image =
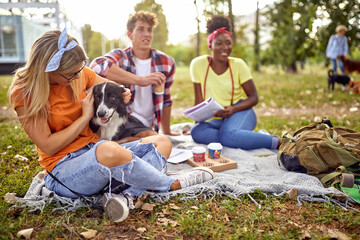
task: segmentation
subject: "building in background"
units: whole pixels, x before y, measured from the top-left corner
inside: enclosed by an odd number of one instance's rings
[[[55,0],[55,3],[0,3],[0,74],[11,74],[17,68],[26,62],[31,47],[34,41],[44,32],[51,29],[62,29],[66,27],[69,34],[73,35],[80,43],[82,46],[82,38],[81,29],[76,27],[66,16],[64,12],[59,10],[59,5]]]

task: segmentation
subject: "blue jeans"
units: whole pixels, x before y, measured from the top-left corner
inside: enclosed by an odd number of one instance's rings
[[[113,178],[130,186],[124,193],[134,197],[139,197],[145,190],[153,190],[165,192],[170,190],[170,186],[176,179],[170,177],[165,174],[167,160],[156,149],[153,143],[141,144],[140,140],[120,145],[132,152],[133,158],[130,162],[114,167],[106,167],[98,162],[96,156],[96,149],[103,141],[96,143],[91,143],[77,151],[70,153],[59,161],[51,172],[55,176],[64,184],[69,188],[83,195],[88,196],[94,195],[103,189]],[[61,196],[72,198],[78,198],[74,194],[55,180],[49,174],[45,174],[45,186],[56,193]]]
[[[337,71],[337,60],[338,60],[339,67],[343,75],[344,73],[345,75],[344,65],[342,61],[338,59],[334,59],[330,59],[332,64],[333,70],[336,75]]]
[[[278,137],[255,132],[253,132],[257,122],[256,114],[253,109],[247,109],[247,110],[236,112],[227,118],[212,120],[205,122],[201,122],[195,125],[191,130],[191,136],[195,142],[203,144],[208,144],[212,142],[218,142],[227,147],[244,149],[248,150],[253,149],[260,148],[277,149]]]

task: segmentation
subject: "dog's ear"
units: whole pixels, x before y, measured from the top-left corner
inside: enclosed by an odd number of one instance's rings
[[[331,69],[329,70],[328,71],[328,76],[330,77],[334,75],[334,71]]]

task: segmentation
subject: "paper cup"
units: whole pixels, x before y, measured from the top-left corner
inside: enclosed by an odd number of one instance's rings
[[[193,160],[196,162],[201,162],[205,161],[205,155],[206,149],[203,147],[193,147],[192,150],[193,156]]]
[[[219,159],[220,157],[222,148],[223,148],[221,144],[219,143],[210,143],[210,145],[209,143],[207,147],[208,149],[208,157],[211,159]]]
[[[164,90],[164,87],[165,83],[162,83],[162,84],[155,86],[154,85],[154,90],[155,94],[163,94]]]

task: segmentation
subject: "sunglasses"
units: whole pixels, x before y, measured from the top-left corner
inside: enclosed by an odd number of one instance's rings
[[[65,76],[61,74],[58,74],[67,80],[69,82],[73,80],[83,69],[86,65],[86,63],[88,62],[84,61],[84,65],[82,66],[80,70],[72,74],[72,76],[70,78]]]

